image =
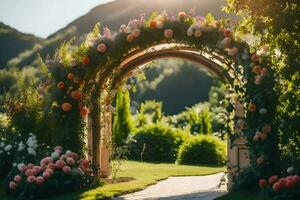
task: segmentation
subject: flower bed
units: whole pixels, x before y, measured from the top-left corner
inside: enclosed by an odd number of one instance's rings
[[[84,188],[93,185],[95,182],[95,177],[90,167],[89,161],[84,159],[81,161],[76,153],[69,151],[63,152],[63,147],[57,146],[51,154],[51,156],[47,156],[40,160],[40,162],[35,164],[31,163],[28,164],[20,163],[12,171],[9,176],[9,182],[7,187],[7,191],[10,196],[18,197],[22,199],[33,199],[57,194]]]

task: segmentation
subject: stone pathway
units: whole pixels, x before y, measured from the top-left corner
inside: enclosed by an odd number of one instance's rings
[[[218,173],[218,174],[203,176],[198,176],[176,177],[171,177],[165,180],[161,181],[154,185],[150,186],[145,189],[141,191],[130,194],[127,194],[113,199],[115,200],[158,200],[156,199],[165,200],[212,200],[220,196],[224,195],[227,191],[225,186],[218,187],[220,180],[224,173]]]

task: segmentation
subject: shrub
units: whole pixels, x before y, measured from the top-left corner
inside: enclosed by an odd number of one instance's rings
[[[36,136],[29,132],[28,137],[28,138],[23,136],[26,134],[16,134],[15,139],[14,137],[8,138],[0,138],[0,178],[7,176],[8,172],[12,169],[13,165],[16,167],[17,163],[24,162],[29,163],[34,161],[37,155],[37,151],[38,143]],[[40,149],[39,152],[40,154],[44,152]]]
[[[76,153],[69,151],[64,152],[61,146],[56,146],[50,156],[45,157],[38,162],[35,162],[27,164],[20,163],[12,169],[8,178],[7,189],[8,196],[16,197],[23,199],[34,199],[51,196],[57,194],[80,189],[91,186],[95,183],[93,172],[90,168],[88,160],[80,160]]]
[[[162,124],[152,124],[139,128],[134,134],[132,140],[129,144],[129,158],[137,160],[141,159],[145,161],[158,161],[175,162],[179,146],[181,145],[184,140],[188,135],[188,134],[181,130],[177,129],[173,129]]]
[[[225,143],[215,137],[206,135],[202,135],[200,136],[195,136],[190,138],[183,143],[180,148],[178,153],[177,162],[179,164],[202,164],[217,165],[221,165],[225,164],[226,158],[226,148]]]

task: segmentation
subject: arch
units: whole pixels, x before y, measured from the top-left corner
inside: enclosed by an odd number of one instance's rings
[[[274,166],[274,151],[277,145],[276,127],[272,127],[276,100],[273,89],[274,84],[272,68],[270,65],[268,52],[255,53],[260,49],[254,47],[250,47],[247,43],[235,37],[228,22],[223,20],[218,21],[209,16],[207,18],[192,16],[181,11],[176,17],[164,11],[158,15],[154,15],[147,20],[143,17],[132,20],[126,25],[122,25],[118,33],[114,34],[106,27],[101,35],[98,24],[81,45],[75,48],[68,43],[62,46],[52,61],[46,63],[54,83],[49,86],[51,91],[50,102],[52,103],[54,116],[61,116],[56,119],[55,132],[62,143],[72,150],[85,149],[75,144],[81,144],[85,128],[88,123],[93,146],[90,151],[93,155],[92,160],[95,170],[99,172],[101,161],[108,163],[109,152],[104,143],[105,134],[100,135],[101,131],[110,133],[112,128],[101,121],[101,116],[106,115],[108,121],[110,116],[110,110],[106,107],[111,101],[114,96],[116,87],[133,69],[154,59],[173,57],[192,60],[216,75],[230,86],[229,105],[227,109],[228,115],[227,121],[229,138],[230,166],[229,170],[232,175],[241,173],[240,168],[247,166],[249,160],[252,167],[259,173],[270,171],[270,166]],[[270,143],[272,148],[263,148],[264,143]],[[85,119],[90,108],[89,123]],[[101,149],[105,159],[98,156]],[[240,160],[249,157],[247,162]],[[240,162],[246,163],[247,165],[241,166]],[[77,95],[72,95],[75,90]],[[261,108],[265,112],[260,112]],[[268,116],[265,115],[267,109]]]

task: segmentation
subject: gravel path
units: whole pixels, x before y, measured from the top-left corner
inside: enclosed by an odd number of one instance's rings
[[[225,186],[218,187],[220,180],[224,173],[218,173],[218,174],[203,176],[198,176],[176,177],[171,177],[165,180],[161,181],[154,185],[150,186],[145,189],[141,191],[129,194],[124,195],[113,199],[116,200],[155,200],[159,199],[164,200],[212,200],[218,197],[223,195],[227,193]]]

